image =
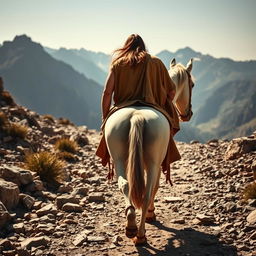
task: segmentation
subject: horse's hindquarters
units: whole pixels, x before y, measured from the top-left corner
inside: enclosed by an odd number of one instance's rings
[[[143,153],[145,160],[148,159],[156,164],[161,164],[165,156],[167,148],[169,141],[170,131],[170,127],[168,122],[165,116],[160,112],[152,108],[148,107],[140,106],[132,107],[123,108],[117,111],[110,116],[107,121],[105,127],[105,136],[109,152],[111,156],[114,161],[119,158],[126,159],[128,155],[129,141],[130,119],[134,114],[143,116],[144,120],[143,141]]]

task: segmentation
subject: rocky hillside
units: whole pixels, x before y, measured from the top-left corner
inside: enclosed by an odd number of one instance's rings
[[[256,112],[256,81],[233,81],[226,84],[223,87],[216,90],[198,112],[195,122],[197,123],[197,127],[204,131],[208,132],[215,135],[215,137],[219,137],[232,138],[233,135],[239,132],[239,135],[242,136],[249,134],[255,130],[256,130],[255,114]]]
[[[151,224],[146,224],[148,244],[142,247],[134,247],[133,242],[124,236],[125,227],[124,202],[115,181],[109,183],[106,178],[108,170],[102,167],[99,160],[94,155],[101,134],[82,126],[76,126],[66,120],[53,118],[49,115],[43,116],[14,103],[11,96],[0,85],[0,225],[0,255],[38,256],[43,255],[52,256],[77,255],[115,255],[188,255],[195,256],[212,255],[234,256],[232,255],[251,256],[256,255],[256,198],[255,191],[251,193],[254,199],[244,200],[242,193],[247,184],[253,184],[253,173],[256,179],[256,134],[232,140],[213,140],[203,144],[193,141],[189,144],[178,142],[177,144],[182,156],[181,160],[172,165],[173,188],[167,185],[162,177],[155,205],[156,209],[157,221]],[[48,168],[55,166],[58,175],[48,172],[46,177],[43,172],[47,160],[51,162]],[[65,138],[75,146],[71,154],[71,145],[61,148],[59,142]],[[32,167],[38,166],[39,153],[46,152],[46,158],[41,159],[41,169],[36,171]],[[35,156],[34,161],[28,165],[28,156]],[[62,177],[58,181],[50,182],[51,177]],[[141,213],[137,210],[138,218]]]
[[[99,128],[101,120],[100,115],[100,101],[102,90],[102,86],[74,70],[71,66],[61,61],[55,59],[45,52],[41,45],[32,41],[29,37],[24,35],[15,37],[14,41],[5,41],[0,49],[0,76],[2,76],[5,82],[5,87],[10,91],[17,102],[22,105],[34,110],[41,114],[51,114],[57,117],[64,117],[68,118],[73,122],[79,125],[84,124],[91,128]]]

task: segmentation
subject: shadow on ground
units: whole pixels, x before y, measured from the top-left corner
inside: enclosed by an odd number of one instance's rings
[[[175,229],[164,225],[159,222],[155,222],[153,225],[166,232],[167,232],[167,237],[163,236],[163,244],[166,243],[165,249],[160,250],[155,248],[154,244],[150,244],[150,238],[147,245],[141,247],[137,247],[138,254],[142,256],[154,255],[165,256],[228,256],[237,256],[236,248],[231,245],[224,244],[218,240],[217,236],[210,234],[198,231],[192,228],[185,228],[181,230]]]

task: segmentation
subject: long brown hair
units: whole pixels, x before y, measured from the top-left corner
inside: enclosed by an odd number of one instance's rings
[[[127,64],[131,66],[134,66],[142,61],[145,57],[147,52],[144,41],[143,40],[138,34],[133,34],[128,37],[128,38],[125,43],[124,46],[114,51],[113,58],[111,65],[112,66],[120,60],[122,59],[122,64]]]

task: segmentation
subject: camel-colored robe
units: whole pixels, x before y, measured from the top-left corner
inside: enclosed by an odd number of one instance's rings
[[[164,160],[162,164],[162,169],[166,176],[166,180],[171,183],[170,176],[170,163],[178,160],[181,158],[177,148],[173,139],[174,134],[179,131],[179,120],[177,112],[172,102],[175,95],[175,86],[169,75],[167,70],[161,60],[156,57],[150,56],[148,53],[145,60],[134,67],[124,65],[121,60],[113,66],[112,70],[114,74],[114,105],[110,110],[107,117],[104,121],[101,127],[104,133],[104,128],[106,121],[111,114],[120,109],[128,106],[141,104],[152,107],[164,114],[168,120],[170,125],[170,138],[167,152]],[[105,166],[110,163],[110,156],[107,148],[105,139],[103,135],[97,150],[96,155],[102,159],[102,165]],[[113,169],[107,177],[112,178],[113,174]]]

